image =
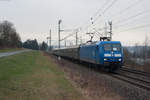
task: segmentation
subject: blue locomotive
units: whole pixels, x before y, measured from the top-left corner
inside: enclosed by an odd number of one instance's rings
[[[88,63],[96,65],[99,67],[103,67],[107,69],[109,69],[109,71],[113,71],[116,70],[122,66],[123,62],[123,55],[121,43],[118,41],[100,41],[96,42],[91,42],[77,46],[66,48],[57,49],[53,50],[53,54],[71,59],[77,60],[79,61]]]

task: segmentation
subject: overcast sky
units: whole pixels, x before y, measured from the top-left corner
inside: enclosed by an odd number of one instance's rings
[[[49,34],[49,30],[51,27],[52,31],[52,38],[53,40],[57,40],[58,36],[58,31],[57,33],[58,26],[57,24],[59,19],[63,19],[62,20],[61,28],[65,30],[66,29],[75,29],[80,28],[80,32],[78,34],[79,37],[83,39],[83,41],[86,41],[89,37],[84,33],[89,32],[93,32],[92,28],[95,28],[100,33],[104,33],[104,30],[98,30],[104,27],[105,23],[111,20],[112,20],[113,24],[113,40],[123,42],[123,44],[127,45],[135,43],[142,43],[142,41],[144,41],[145,36],[146,36],[150,37],[150,1],[148,0],[0,0],[0,21],[7,20],[13,23],[14,23],[18,33],[20,34],[22,41],[24,41],[27,39],[32,39],[36,38],[39,42],[44,41],[46,41],[46,38]],[[73,32],[62,32],[61,34],[61,38],[62,38],[64,37]],[[72,41],[75,40],[75,36],[68,38],[68,41]],[[96,21],[94,21],[94,25],[91,25],[91,17]],[[94,39],[95,41],[98,37],[96,34]],[[53,41],[53,44],[56,44],[56,41]]]

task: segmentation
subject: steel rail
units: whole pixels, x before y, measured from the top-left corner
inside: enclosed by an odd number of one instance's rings
[[[150,73],[142,71],[132,69],[128,68],[121,68],[120,70],[132,73],[141,75],[145,76],[150,77]]]
[[[132,78],[128,76],[123,75],[116,73],[113,74],[111,74],[111,76],[118,79],[126,82],[136,86],[140,88],[142,88],[149,91],[150,90],[150,86],[146,85],[145,86],[145,82],[144,84],[140,82],[143,82],[140,80],[139,82],[139,79]]]

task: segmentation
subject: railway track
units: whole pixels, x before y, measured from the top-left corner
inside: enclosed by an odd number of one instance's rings
[[[125,67],[121,68],[120,70],[132,73],[141,75],[145,76],[150,77],[150,73],[142,71],[132,69],[128,68],[123,68]]]
[[[126,82],[136,86],[140,88],[146,89],[146,90],[150,91],[150,73],[148,73],[140,71],[130,69],[126,68],[121,68],[123,69],[119,69],[121,70],[110,75],[113,77]]]
[[[121,68],[119,72],[117,72],[110,74],[111,76],[118,79],[126,82],[133,85],[138,87],[141,88],[145,89],[146,90],[150,91],[150,73],[139,71],[127,68]],[[140,79],[139,77],[135,77],[136,74],[137,75],[143,76],[149,78],[149,80],[145,79]],[[94,71],[98,72],[100,71],[95,69]],[[127,73],[130,73],[135,74],[133,75],[131,75]],[[83,65],[86,66],[87,68],[87,65]],[[106,74],[108,74],[107,72]],[[127,74],[124,74],[125,73]]]

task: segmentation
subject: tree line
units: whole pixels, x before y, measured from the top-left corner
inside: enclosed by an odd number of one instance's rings
[[[36,39],[32,40],[29,39],[24,42],[21,41],[21,39],[14,26],[14,24],[8,21],[3,21],[1,22],[0,23],[0,48],[23,48],[21,47],[35,50],[43,50],[43,51],[47,49],[48,47],[48,46],[44,41],[40,44],[39,45]]]
[[[136,58],[140,58],[145,59],[150,58],[150,48],[149,43],[150,45],[150,41],[148,37],[149,36],[145,36],[145,39],[143,43],[143,46],[140,46],[137,42],[134,47],[134,51],[132,55],[132,57]]]
[[[2,21],[4,22],[0,22],[0,48],[10,47],[8,48],[17,47],[22,47],[22,44],[21,39],[19,35],[16,31],[15,27],[14,27],[13,23],[6,21]]]
[[[44,41],[40,44],[39,45],[36,39],[32,40],[29,39],[23,43],[23,47],[29,49],[38,50],[42,50],[43,51],[47,50],[48,46]]]

